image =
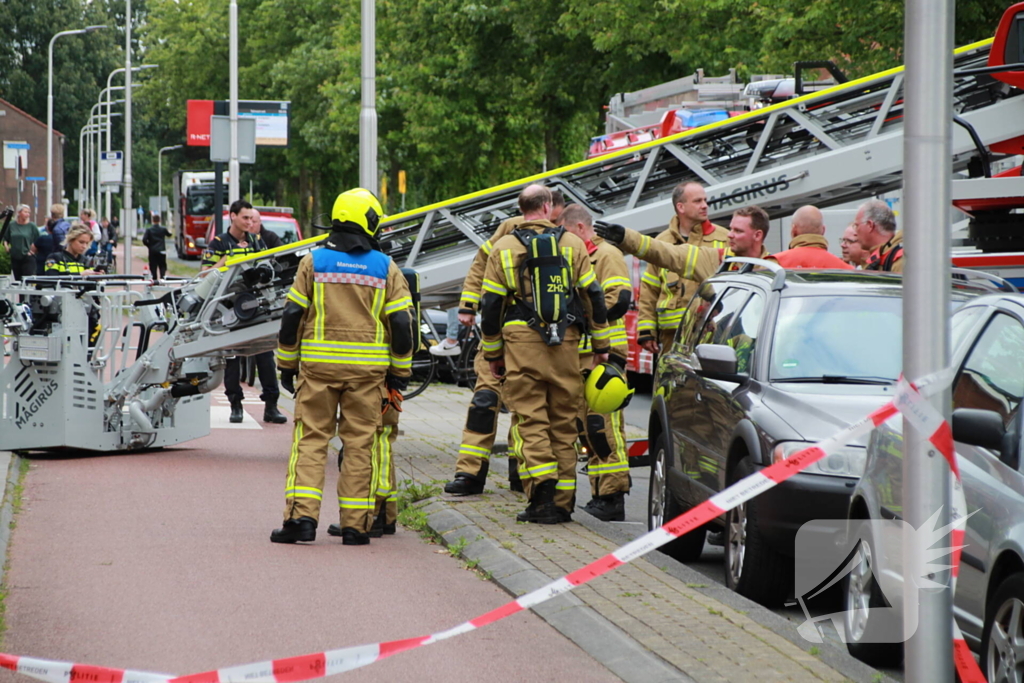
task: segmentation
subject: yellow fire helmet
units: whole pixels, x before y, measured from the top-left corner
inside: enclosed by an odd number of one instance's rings
[[[338,195],[332,208],[332,220],[342,223],[352,223],[357,225],[371,238],[376,237],[379,230],[379,224],[384,217],[383,209],[375,196],[370,192],[362,188],[354,188]]]
[[[585,384],[585,398],[591,410],[597,413],[606,414],[615,412],[622,409],[628,405],[635,391],[629,387],[626,378],[623,373],[616,365],[609,363],[601,363],[590,372]]]

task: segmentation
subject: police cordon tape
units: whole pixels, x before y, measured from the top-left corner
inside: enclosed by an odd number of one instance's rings
[[[952,379],[953,371],[948,369],[912,384],[901,379],[895,398],[860,421],[821,441],[735,483],[696,507],[586,566],[476,618],[444,631],[425,636],[344,648],[287,658],[270,660],[177,677],[168,675],[0,654],[0,667],[49,683],[161,683],[290,683],[315,679],[351,671],[403,652],[442,641],[478,629],[554,598],[628,563],[705,524],[782,482],[853,440],[858,439],[900,412],[944,455],[954,475],[954,517],[952,572],[955,584],[966,517],[964,500],[950,427],[943,417],[923,398],[942,389]],[[954,620],[954,660],[962,683],[986,683]]]

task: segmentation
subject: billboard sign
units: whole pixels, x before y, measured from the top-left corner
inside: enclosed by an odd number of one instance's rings
[[[290,101],[257,101],[239,100],[239,119],[254,119],[256,127],[256,145],[267,147],[287,147],[289,138],[289,117]],[[228,103],[224,101],[200,100],[187,100],[187,146],[210,146],[211,125],[210,120],[214,114],[227,115]]]
[[[100,171],[100,182],[101,186],[116,186],[121,184],[123,180],[123,153],[120,151],[113,151],[109,152],[101,152]]]

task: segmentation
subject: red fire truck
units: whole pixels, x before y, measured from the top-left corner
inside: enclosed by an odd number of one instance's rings
[[[173,177],[173,192],[175,199],[175,215],[174,226],[176,250],[179,257],[185,259],[199,259],[206,244],[206,234],[214,214],[215,175],[213,171],[178,171]],[[223,184],[229,183],[228,173],[224,173]]]

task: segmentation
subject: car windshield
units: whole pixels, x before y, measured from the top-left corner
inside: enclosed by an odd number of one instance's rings
[[[294,224],[286,221],[263,218],[262,225],[267,229],[277,234],[282,240],[283,244],[289,244],[298,240],[297,232]]]
[[[798,381],[802,379],[824,381],[895,381],[899,376],[901,367],[902,341],[901,298],[892,296],[811,296],[782,299],[774,335],[770,368],[770,381]]]

